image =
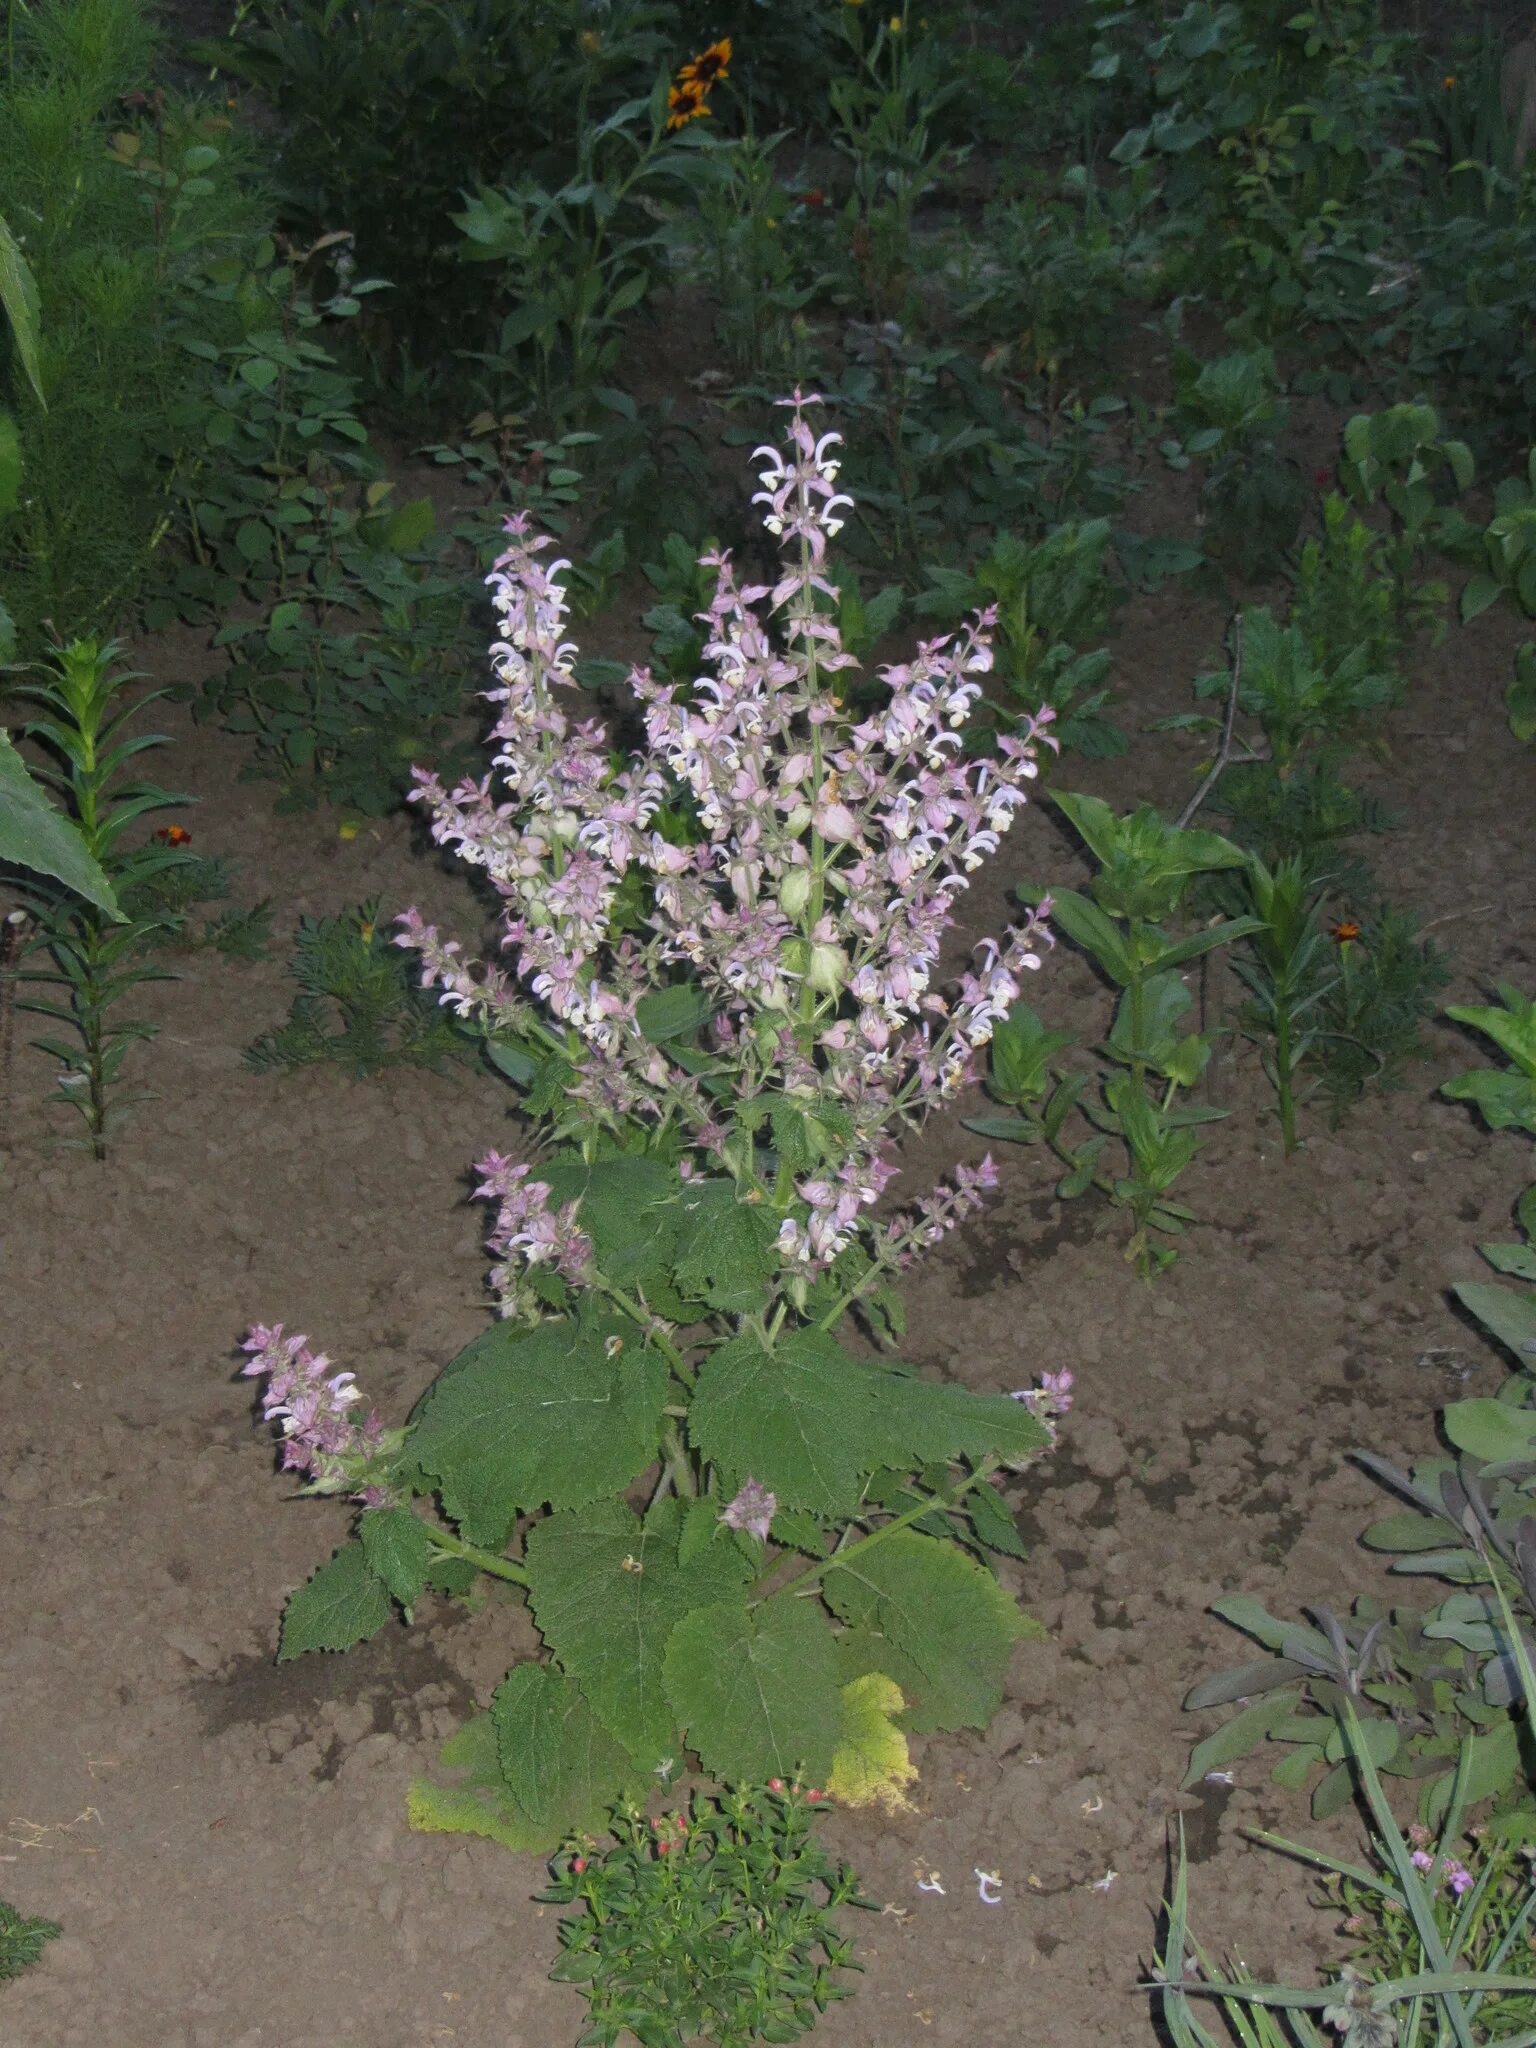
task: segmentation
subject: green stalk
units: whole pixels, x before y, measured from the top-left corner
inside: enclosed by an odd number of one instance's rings
[[[642,1302],[627,1294],[600,1274],[593,1274],[591,1284],[627,1316],[644,1330],[648,1339],[665,1357],[676,1376],[691,1388],[696,1382],[696,1372],[660,1325],[659,1320]]]
[[[1001,1466],[1003,1460],[988,1456],[981,1461],[971,1475],[943,1496],[935,1494],[832,1556],[812,1565],[777,1589],[773,1597],[795,1593],[816,1582],[830,1569],[845,1566],[854,1558],[937,1509],[951,1509],[969,1491],[992,1476]],[[749,1605],[755,1607],[768,1597],[767,1588],[777,1564],[757,1580],[751,1590]]]
[[[1275,1069],[1284,1156],[1291,1157],[1296,1147],[1295,1109],[1291,1045],[1291,1021],[1288,1007],[1277,983],[1275,1006]]]
[[[530,1580],[525,1569],[513,1561],[466,1542],[441,1527],[429,1527],[428,1536],[433,1545],[443,1553],[472,1563],[487,1573],[512,1583],[526,1586]]]

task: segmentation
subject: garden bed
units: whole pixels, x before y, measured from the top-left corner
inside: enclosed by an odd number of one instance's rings
[[[398,1414],[481,1326],[482,1216],[467,1204],[467,1162],[516,1135],[497,1085],[478,1074],[391,1073],[364,1085],[320,1068],[277,1079],[244,1071],[240,1053],[287,1008],[281,944],[265,963],[195,958],[183,979],[146,995],[162,1034],[138,1064],[157,1097],[126,1127],[106,1167],[51,1145],[43,1058],[18,1049],[7,1133],[7,1421],[0,1484],[6,1578],[0,1892],[67,1930],[3,1997],[3,2037],[18,2048],[256,2048],[547,2047],[580,2031],[578,1992],[547,1982],[557,1916],[527,1904],[543,1869],[492,1844],[409,1832],[405,1785],[534,1636],[515,1604],[475,1619],[446,1601],[348,1655],[272,1663],[278,1605],[348,1527],[344,1502],[284,1506],[234,1347],[256,1313],[335,1339],[385,1414]],[[1287,1614],[1305,1600],[1345,1602],[1371,1578],[1355,1539],[1379,1498],[1347,1451],[1419,1455],[1449,1390],[1492,1391],[1500,1365],[1445,1299],[1522,1185],[1521,1161],[1433,1091],[1466,1057],[1456,1033],[1442,1028],[1401,1094],[1371,1097],[1332,1135],[1315,1119],[1299,1156],[1280,1159],[1252,1059],[1223,1055],[1217,1098],[1242,1108],[1201,1161],[1188,1254],[1151,1289],[1126,1266],[1119,1223],[1099,1207],[1059,1204],[1037,1153],[1006,1152],[999,1196],[936,1255],[910,1290],[906,1356],[935,1376],[996,1392],[1070,1365],[1079,1393],[1056,1454],[1010,1489],[1034,1554],[1002,1574],[1050,1634],[1019,1649],[1002,1714],[984,1737],[926,1739],[913,1813],[837,1815],[828,1828],[887,1912],[856,1923],[860,1994],[824,2021],[827,2048],[1031,2038],[1064,2048],[1152,2038],[1144,1997],[1173,1821],[1184,1818],[1198,1925],[1264,1975],[1304,1970],[1335,1949],[1295,1870],[1241,1840],[1245,1824],[1307,1827],[1255,1759],[1224,1784],[1178,1790],[1198,1722],[1179,1708],[1189,1684],[1235,1657],[1209,1601],[1245,1589]],[[1453,944],[1455,1001],[1479,1000],[1495,977],[1530,985],[1536,902],[1522,844],[1532,812],[1533,759],[1510,739],[1499,698],[1509,653],[1497,626],[1418,654],[1369,786],[1405,816],[1392,845],[1393,889]],[[172,781],[200,792],[196,848],[237,858],[241,893],[318,915],[375,895],[463,921],[465,893],[397,815],[340,837],[334,813],[276,817],[236,743],[170,714]],[[1127,607],[1114,675],[1135,725],[1185,707],[1189,677],[1215,653],[1223,612],[1169,591]],[[1043,804],[1025,812],[997,887],[964,903],[965,940],[1001,922],[1004,882],[1082,873],[1062,828]],[[1076,778],[1121,806],[1145,796],[1176,809],[1193,778],[1188,743],[1164,736]],[[1091,1030],[1096,984],[1082,960],[1059,945],[1040,978],[1050,1018]],[[197,679],[205,656],[189,637],[166,635],[133,651],[160,680]],[[949,1122],[931,1127],[903,1170],[915,1189],[955,1150],[980,1151]],[[999,1873],[1002,1903],[982,1905],[975,1870]]]

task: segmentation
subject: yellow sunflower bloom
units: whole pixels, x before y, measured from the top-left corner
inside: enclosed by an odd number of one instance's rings
[[[707,93],[715,83],[727,79],[733,52],[732,40],[727,36],[711,44],[706,50],[683,66],[678,75],[678,84],[696,84]]]
[[[679,82],[671,88],[668,95],[669,116],[666,126],[669,132],[679,130],[695,119],[708,116],[710,111],[705,90],[694,82]]]

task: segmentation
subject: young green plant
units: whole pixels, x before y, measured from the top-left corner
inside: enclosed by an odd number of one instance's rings
[[[165,916],[115,914],[104,905],[40,882],[24,893],[36,922],[27,956],[38,963],[18,970],[21,984],[45,984],[62,991],[59,1001],[32,994],[18,998],[17,1007],[51,1019],[74,1032],[73,1042],[54,1037],[37,1041],[62,1067],[54,1100],[72,1107],[84,1121],[89,1146],[97,1160],[105,1159],[109,1132],[134,1100],[118,1091],[130,1046],[154,1035],[154,1026],[114,1015],[123,998],[143,982],[176,978],[145,955]],[[161,691],[118,702],[137,675],[113,668],[120,651],[116,644],[83,639],[60,649],[45,680],[17,685],[17,694],[45,706],[45,716],[29,720],[23,731],[43,744],[53,758],[37,772],[62,797],[85,854],[106,877],[120,904],[142,883],[189,856],[164,840],[129,848],[122,842],[129,827],[150,812],[192,801],[150,782],[121,779],[139,753],[167,742],[156,736],[124,737],[125,726]]]
[[[1052,791],[1055,802],[1100,864],[1089,894],[1053,888],[1048,899],[1052,918],[1121,992],[1109,1033],[1096,1049],[1102,1060],[1096,1096],[1084,1074],[1059,1074],[1052,1063],[1069,1039],[1046,1031],[1028,1005],[1014,1011],[993,1040],[988,1091],[1021,1113],[1014,1119],[972,1118],[967,1126],[989,1137],[1048,1144],[1069,1167],[1057,1194],[1071,1199],[1094,1187],[1128,1212],[1133,1229],[1126,1256],[1149,1279],[1178,1255],[1151,1235],[1180,1235],[1194,1215],[1169,1192],[1199,1151],[1198,1128],[1227,1114],[1211,1105],[1178,1099],[1196,1086],[1209,1061],[1215,1034],[1183,1029],[1193,1000],[1178,970],[1260,927],[1253,915],[1224,919],[1176,939],[1164,927],[1177,916],[1194,876],[1242,866],[1242,851],[1216,834],[1169,825],[1148,805],[1122,818],[1097,797]],[[1096,1129],[1079,1143],[1066,1137],[1066,1125],[1075,1109]],[[1112,1139],[1124,1148],[1124,1169],[1116,1173],[1102,1158]],[[1042,892],[1026,886],[1020,898],[1045,906]]]

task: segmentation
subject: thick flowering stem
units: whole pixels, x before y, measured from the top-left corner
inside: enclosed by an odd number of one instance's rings
[[[726,553],[705,556],[717,579],[703,622],[705,672],[688,686],[631,673],[647,746],[621,761],[596,724],[572,724],[560,702],[575,681],[558,563],[540,561],[547,542],[518,519],[491,580],[505,631],[497,645],[493,773],[449,791],[428,774],[417,779],[435,838],[484,871],[503,900],[501,959],[474,967],[413,912],[401,928],[444,1004],[523,1036],[535,1010],[571,1072],[565,1092],[587,1133],[669,1129],[687,1171],[730,1174],[740,1197],[766,1199],[778,1215],[783,1294],[802,1303],[810,1280],[862,1236],[884,1251],[870,1211],[894,1169],[894,1141],[970,1081],[976,1057],[1050,939],[1039,916],[982,953],[951,993],[941,981],[944,942],[971,874],[999,848],[1051,738],[1046,718],[981,759],[965,743],[992,662],[989,613],[882,672],[887,694],[877,712],[846,717],[837,678],[856,663],[841,644],[828,549],[850,501],[837,490],[839,436],[810,425],[814,395],[794,394],[785,446],[755,450],[765,527],[783,544],[783,571],[774,585],[742,586]],[[539,1214],[533,1182],[503,1189],[494,1283],[505,1313],[537,1319],[552,1291],[522,1270],[543,1260],[587,1286],[575,1216]],[[643,1003],[683,982],[698,993],[702,1024],[684,1040],[647,1033]],[[781,1164],[766,1181],[757,1150],[765,1119],[799,1121],[800,1141],[771,1136]],[[697,828],[681,846],[658,830],[658,813],[681,792]],[[625,1311],[653,1330],[643,1303]]]

